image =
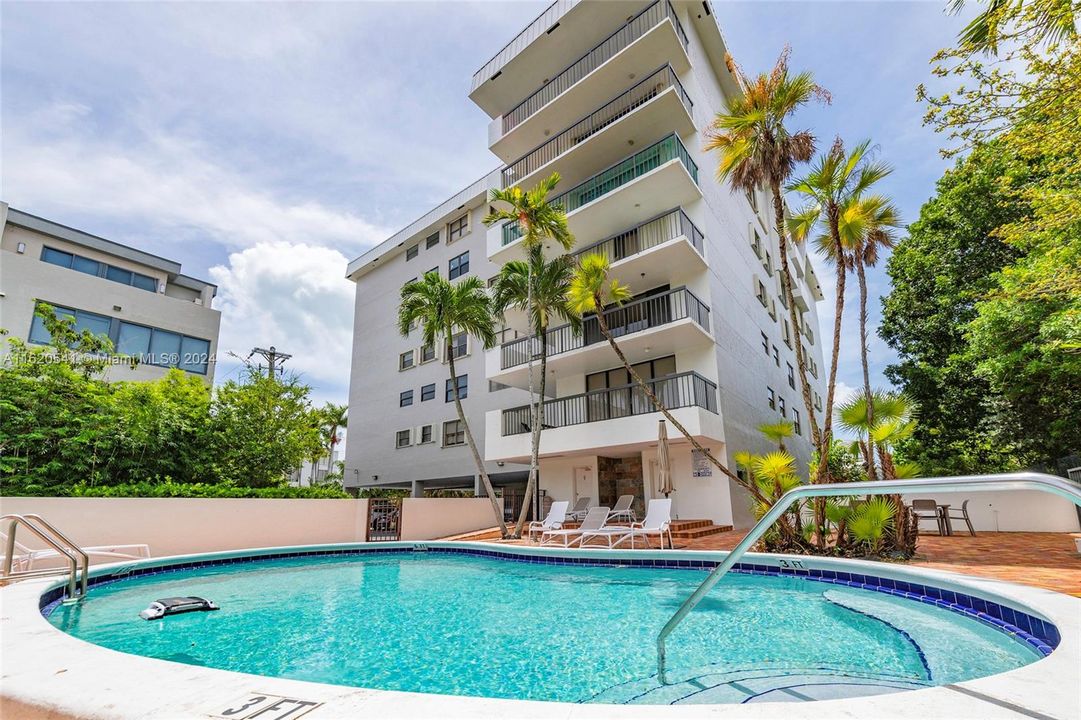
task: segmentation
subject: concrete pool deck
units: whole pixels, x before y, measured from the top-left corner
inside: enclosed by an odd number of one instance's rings
[[[784,718],[788,720],[832,718],[1073,718],[1081,716],[1081,698],[1078,693],[1078,662],[1081,657],[1081,599],[1045,590],[921,568],[854,561],[749,555],[746,561],[781,566],[781,561],[798,559],[811,568],[836,569],[915,581],[1003,602],[1050,619],[1061,632],[1061,644],[1049,656],[1013,671],[955,684],[893,694],[801,703],[746,705],[647,706],[555,703],[409,693],[345,687],[244,674],[124,654],[84,642],[53,627],[39,612],[39,597],[58,580],[26,580],[0,590],[0,674],[0,714],[6,719],[37,718],[228,718],[274,720],[304,716],[313,720],[366,717],[407,718],[642,718]],[[677,551],[565,551],[506,547],[505,552],[554,557],[701,559],[716,561],[720,553]],[[273,552],[357,548],[357,544],[218,553],[213,557],[245,557]],[[496,549],[489,543],[422,543],[431,547]],[[142,567],[191,562],[195,556],[135,563]],[[411,549],[416,543],[379,543]],[[108,566],[91,574],[111,574]]]

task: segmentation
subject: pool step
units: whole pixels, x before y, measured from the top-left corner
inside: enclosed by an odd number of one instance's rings
[[[729,525],[717,525],[708,520],[702,520],[680,521],[676,520],[671,523],[672,534],[675,539],[689,540],[727,532],[733,530],[733,526]]]

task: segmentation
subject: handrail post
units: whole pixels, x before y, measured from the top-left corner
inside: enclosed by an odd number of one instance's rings
[[[24,517],[33,521],[41,525],[55,536],[61,541],[69,546],[72,551],[76,553],[81,557],[83,566],[83,572],[80,585],[81,596],[86,596],[88,586],[89,564],[89,555],[78,545],[52,524],[47,521],[38,514],[26,514]]]
[[[830,497],[863,495],[909,494],[922,491],[948,492],[966,490],[981,492],[1000,490],[1036,490],[1060,496],[1081,507],[1081,486],[1059,477],[1033,472],[1016,472],[993,475],[977,475],[898,480],[869,481],[799,486],[784,494],[710,573],[667,622],[657,636],[657,658],[658,676],[662,685],[666,683],[666,640],[673,630],[736,563],[797,500],[815,497]]]
[[[14,555],[14,539],[17,528],[21,523],[28,530],[61,556],[67,558],[69,565],[68,600],[79,600],[84,596],[77,593],[78,561],[74,555],[56,541],[46,532],[25,516],[15,515],[5,515],[0,520],[7,519],[11,521],[9,527],[10,532],[7,543],[8,553],[5,563],[5,570],[4,577],[16,577],[16,573],[10,571]]]

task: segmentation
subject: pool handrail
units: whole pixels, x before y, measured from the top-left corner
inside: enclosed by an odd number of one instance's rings
[[[809,498],[863,495],[910,494],[926,491],[950,492],[957,491],[971,491],[1036,490],[1062,496],[1081,508],[1081,486],[1064,478],[1035,472],[1026,471],[986,475],[976,475],[803,485],[785,493],[711,572],[668,621],[657,636],[657,657],[658,677],[661,684],[666,684],[666,640],[673,630],[736,563],[797,500]]]
[[[0,517],[0,522],[8,521],[3,563],[0,567],[0,578],[7,580],[56,574],[58,569],[30,570],[13,570],[16,545],[16,533],[20,524],[67,561],[69,567],[67,587],[67,594],[63,602],[74,602],[83,599],[87,592],[89,569],[89,558],[86,552],[38,514],[7,514]],[[82,560],[82,575],[79,581],[79,567]]]

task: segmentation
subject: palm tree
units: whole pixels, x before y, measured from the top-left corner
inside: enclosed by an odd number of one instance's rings
[[[554,241],[565,251],[573,247],[574,239],[568,228],[566,214],[561,205],[549,202],[548,197],[560,180],[559,173],[553,173],[528,191],[524,191],[518,186],[502,189],[492,189],[490,196],[491,203],[501,203],[482,220],[486,226],[504,222],[515,222],[521,234],[522,244],[528,258],[533,251],[543,252],[544,243]],[[529,475],[521,514],[516,528],[520,528],[529,512],[535,490],[539,466],[539,448],[542,425],[540,418],[540,398],[535,394],[534,364],[531,352],[527,359],[529,389],[531,409],[531,458]],[[530,274],[527,278],[527,306],[532,306],[532,278]],[[531,273],[532,263],[526,269]]]
[[[473,275],[454,284],[434,272],[428,272],[422,279],[409,282],[402,288],[398,319],[399,332],[406,337],[414,325],[419,325],[423,342],[427,346],[438,347],[437,343],[446,345],[454,335],[464,332],[480,340],[485,348],[493,347],[496,338],[493,326],[491,302],[483,282]],[[454,352],[448,352],[448,361],[451,385],[456,411],[486,493],[489,498],[503,537],[508,537],[502,508],[496,497],[464,412],[458,392],[458,377],[456,372]]]
[[[842,238],[842,222],[849,233],[847,240],[853,243],[852,233],[861,231],[850,220],[850,209],[859,207],[858,201],[862,194],[874,184],[892,172],[888,165],[871,161],[869,156],[870,140],[864,140],[847,154],[839,137],[828,153],[821,155],[804,177],[789,185],[786,189],[804,196],[810,202],[789,219],[788,226],[794,241],[804,242],[813,231],[822,228],[817,242],[827,259],[845,258],[845,242]],[[822,448],[825,461],[818,464],[818,476],[815,482],[826,482],[828,473],[828,454],[832,438],[832,420],[845,294],[846,262],[836,262],[836,297],[832,351],[822,432]],[[869,396],[869,379],[865,382]]]
[[[309,482],[314,485],[315,481],[317,461],[323,457],[330,457],[333,462],[333,453],[336,445],[339,440],[338,430],[347,425],[347,406],[328,402],[324,406],[315,412],[322,433],[326,444],[318,456],[313,456]]]
[[[628,360],[608,327],[603,310],[610,305],[619,305],[631,298],[630,288],[609,276],[609,263],[607,257],[600,253],[590,253],[581,258],[570,287],[568,298],[570,309],[579,315],[593,313],[601,332],[632,379],[653,405],[695,448],[726,476],[749,491],[757,502],[768,504],[768,500],[755,483],[745,480],[734,473],[697,440],[671,413],[659,399],[650,385],[644,381]]]
[[[797,164],[808,161],[814,152],[815,138],[809,131],[790,132],[785,125],[794,111],[816,97],[829,102],[829,93],[814,83],[811,73],[789,74],[788,65],[789,48],[785,48],[770,73],[751,79],[730,63],[743,93],[729,97],[725,110],[717,114],[708,133],[707,151],[716,151],[721,155],[716,176],[741,191],[752,193],[763,187],[771,191],[775,228],[779,238],[779,260],[782,288],[794,334],[794,346],[804,402],[813,441],[821,453],[823,449],[821,433],[816,418],[801,339],[801,329],[794,300],[792,275],[788,260],[789,244],[782,191]]]
[[[580,318],[568,307],[567,296],[574,270],[574,262],[570,256],[562,255],[549,262],[545,262],[540,246],[529,249],[527,261],[510,261],[503,266],[495,281],[492,298],[494,312],[502,317],[508,309],[519,309],[528,315],[531,336],[527,341],[527,357],[531,360],[534,354],[533,337],[539,337],[540,375],[537,397],[539,427],[543,429],[543,409],[546,395],[548,331],[553,318],[561,319],[570,325],[572,332],[577,336],[581,327]],[[527,517],[526,507],[518,518],[514,535],[520,536]],[[539,460],[539,442],[536,448]],[[526,493],[532,494],[532,487]]]

